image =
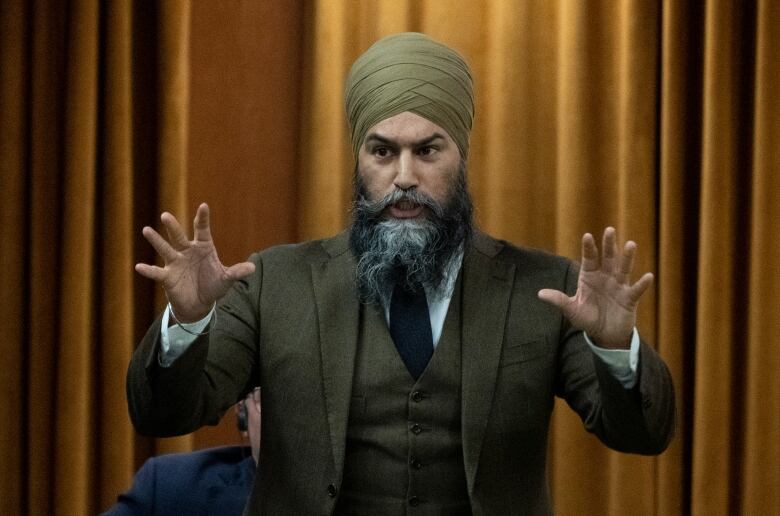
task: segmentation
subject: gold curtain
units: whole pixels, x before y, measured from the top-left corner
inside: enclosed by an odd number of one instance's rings
[[[331,235],[347,224],[352,170],[342,96],[344,76],[352,60],[380,36],[404,30],[422,31],[460,50],[473,67],[477,99],[468,176],[480,226],[497,237],[578,258],[580,235],[612,224],[640,245],[639,269],[655,272],[657,281],[642,303],[638,328],[662,353],[675,377],[679,411],[677,437],[659,458],[620,455],[602,447],[565,405],[556,408],[551,438],[549,472],[557,514],[723,515],[780,513],[780,355],[776,349],[780,295],[780,100],[780,3],[774,0],[682,2],[675,1],[475,0],[317,0],[271,3],[40,1],[11,0],[0,3],[0,319],[3,325],[0,418],[0,514],[87,514],[104,509],[128,486],[134,470],[151,454],[237,440],[231,424],[175,440],[140,439],[129,424],[124,397],[124,372],[133,347],[161,307],[160,289],[134,276],[132,263],[154,259],[139,230],[167,209],[186,222],[197,201],[211,202],[218,245],[230,263],[267,244]]]
[[[154,224],[160,205],[183,213],[184,203],[187,95],[187,3],[166,1],[157,11],[125,1],[105,3],[94,0],[30,3],[21,1],[3,2],[0,14],[0,140],[2,261],[0,318],[6,333],[0,344],[3,360],[1,409],[2,426],[0,514],[93,514],[108,506],[128,485],[140,459],[164,449],[190,449],[190,437],[156,442],[137,438],[128,420],[124,392],[124,371],[131,351],[154,312],[152,288],[137,288],[132,266],[139,256],[152,259],[146,248],[139,249],[139,221]]]

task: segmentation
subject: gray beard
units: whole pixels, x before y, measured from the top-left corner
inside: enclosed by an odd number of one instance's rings
[[[462,164],[457,178],[453,183],[446,204],[442,205],[413,188],[406,190],[397,189],[378,201],[370,201],[362,183],[356,173],[356,193],[353,205],[353,220],[350,230],[350,246],[357,260],[357,285],[360,298],[363,303],[388,306],[395,285],[400,284],[406,291],[419,292],[422,288],[433,298],[442,297],[450,283],[446,280],[456,272],[450,269],[461,260],[456,260],[472,233],[472,206],[465,179],[465,168]],[[387,206],[403,200],[407,200],[427,207],[427,216],[416,219],[383,218],[383,212]]]

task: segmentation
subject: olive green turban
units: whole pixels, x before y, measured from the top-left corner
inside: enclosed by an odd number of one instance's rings
[[[406,111],[412,112],[429,120],[446,130],[456,143],[463,158],[468,157],[469,139],[474,114],[472,80],[469,68],[463,58],[452,49],[420,33],[402,33],[383,38],[372,46],[354,62],[346,81],[345,98],[347,116],[351,129],[351,138],[355,160],[368,130],[381,121]]]

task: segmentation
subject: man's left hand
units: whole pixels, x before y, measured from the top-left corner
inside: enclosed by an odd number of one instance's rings
[[[604,230],[601,258],[593,236],[587,232],[582,238],[582,262],[579,274],[577,291],[572,298],[560,291],[549,289],[541,289],[538,294],[540,299],[558,307],[573,326],[586,332],[589,338],[600,347],[616,349],[629,349],[632,333],[636,323],[636,310],[639,299],[652,283],[653,275],[647,272],[634,284],[630,284],[630,275],[633,268],[637,245],[632,241],[627,241],[621,254],[618,249],[615,228],[609,227]]]

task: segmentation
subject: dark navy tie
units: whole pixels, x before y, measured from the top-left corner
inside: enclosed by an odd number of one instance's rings
[[[433,353],[433,345],[428,306],[424,291],[421,287],[419,293],[412,293],[405,290],[400,286],[396,286],[393,293],[390,309],[390,334],[402,359],[413,378],[417,380],[427,365]]]

